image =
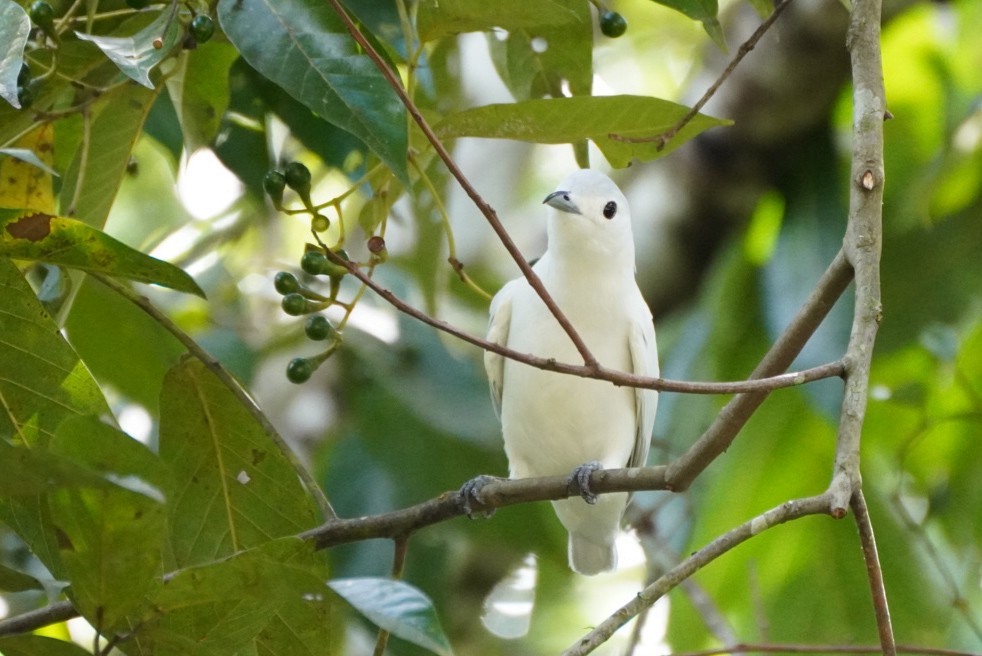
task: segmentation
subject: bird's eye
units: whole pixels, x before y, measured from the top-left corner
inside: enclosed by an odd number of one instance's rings
[[[605,218],[610,219],[614,218],[616,214],[617,210],[617,204],[613,201],[609,201],[605,206],[603,210],[603,214]]]

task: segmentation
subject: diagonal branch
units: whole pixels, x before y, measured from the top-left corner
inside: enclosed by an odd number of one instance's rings
[[[730,76],[746,55],[752,51],[763,36],[792,0],[780,0],[774,4],[773,10],[748,39],[742,43],[736,54],[714,83],[709,87],[703,95],[677,123],[665,132],[657,135],[646,137],[627,137],[613,133],[608,135],[611,139],[624,142],[635,143],[658,142],[657,150],[661,151],[699,112]]]
[[[706,565],[752,537],[770,528],[808,515],[821,514],[831,514],[831,495],[826,494],[786,502],[763,513],[720,536],[684,560],[646,587],[627,603],[564,652],[564,656],[582,656],[591,652],[603,643],[621,627]]]
[[[858,530],[871,591],[882,652],[883,656],[895,656],[897,652],[897,647],[893,633],[891,619],[879,557],[871,521],[863,492],[860,488],[855,492],[851,501],[851,506]]]
[[[388,82],[445,165],[477,208],[482,212],[489,224],[530,284],[570,338],[588,368],[599,368],[597,361],[573,326],[546,289],[541,280],[528,263],[498,218],[496,212],[477,191],[456,164],[446,148],[432,129],[395,74],[370,42],[361,33],[339,0],[327,0],[343,22],[352,37],[372,60]]]
[[[751,380],[772,376],[787,369],[844,291],[851,280],[852,272],[841,250],[818,282],[811,294],[796,316],[764,357],[751,375]],[[685,453],[670,465],[667,477],[672,490],[684,491],[700,473],[717,457],[726,450],[753,413],[766,398],[769,392],[762,390],[736,396],[727,403],[707,430]]]

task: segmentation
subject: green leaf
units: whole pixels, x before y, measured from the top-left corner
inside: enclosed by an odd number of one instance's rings
[[[0,497],[17,498],[36,496],[65,487],[97,487],[103,484],[103,480],[69,460],[56,456],[43,449],[33,449],[22,446],[13,446],[4,440],[0,440]]]
[[[727,121],[698,114],[659,152],[657,142],[631,143],[611,139],[608,135],[612,133],[627,137],[650,137],[659,135],[671,128],[687,113],[688,108],[668,101],[648,97],[621,95],[617,96],[540,99],[508,104],[494,104],[475,108],[451,115],[435,127],[437,134],[443,138],[466,137],[500,138],[552,144],[571,143],[587,138],[595,142],[613,167],[625,167],[634,159],[646,161],[662,156],[708,128],[728,124]]]
[[[652,0],[659,4],[676,10],[693,19],[701,22],[706,32],[720,49],[726,50],[725,36],[718,18],[718,0]]]
[[[0,256],[44,262],[163,286],[204,297],[204,293],[187,273],[175,266],[142,253],[82,222],[38,212],[0,208]]]
[[[273,541],[217,562],[184,569],[169,580],[151,600],[158,615],[138,627],[134,640],[139,654],[168,655],[221,656],[237,653],[295,654],[301,656],[318,656],[338,653],[343,643],[340,603],[325,583],[325,568],[310,543],[291,537]]]
[[[20,108],[17,80],[23,60],[24,49],[28,39],[31,27],[29,17],[22,7],[12,0],[0,0],[0,96],[16,108]]]
[[[429,598],[418,589],[402,581],[375,577],[333,579],[327,583],[332,589],[372,622],[396,636],[442,656],[449,656],[453,653],[449,642],[441,627],[432,603]]]
[[[59,174],[46,163],[39,158],[33,151],[22,148],[0,148],[0,155],[5,155],[10,156],[32,165],[40,169],[50,175],[56,176]]]
[[[497,70],[517,101],[549,95],[556,97],[563,95],[563,83],[568,84],[568,92],[574,95],[590,95],[592,86],[593,25],[588,3],[567,1],[551,11],[552,20],[545,23],[511,28],[504,36],[498,30],[488,35],[489,49]]]
[[[167,87],[183,129],[185,146],[189,152],[210,144],[217,135],[221,120],[229,104],[229,72],[233,63],[238,57],[238,51],[230,44],[215,40],[199,45],[196,49],[186,52],[182,57],[175,73],[167,78]]]
[[[178,483],[169,508],[174,567],[185,567],[220,558],[282,536],[297,534],[314,526],[316,521],[311,501],[302,487],[292,466],[261,426],[222,383],[197,360],[185,359],[168,371],[161,394],[160,456],[171,468]]]
[[[580,9],[587,9],[586,3],[567,0],[540,0],[532,3],[527,0],[500,0],[490,3],[483,0],[420,0],[418,11],[417,26],[420,38],[425,41],[435,40],[449,35],[467,32],[487,31],[497,28],[509,31],[516,30],[527,30],[562,26],[580,20]]]
[[[47,441],[64,419],[76,415],[110,415],[110,410],[100,390],[81,361],[58,331],[58,327],[41,306],[30,287],[17,269],[7,258],[0,258],[0,331],[0,437],[31,446]]]
[[[0,638],[0,652],[6,656],[89,656],[89,652],[73,643],[39,635],[18,635]]]
[[[49,495],[52,522],[58,535],[61,560],[71,580],[70,594],[76,607],[93,625],[105,630],[124,628],[126,616],[145,606],[145,597],[159,582],[166,515],[162,490],[164,483],[163,468],[156,456],[140,443],[93,417],[79,417],[63,423],[51,445],[53,453],[63,453],[113,484],[90,488],[61,489]]]
[[[134,34],[126,36],[101,36],[75,32],[78,38],[93,43],[128,77],[149,89],[155,88],[149,77],[151,70],[165,58],[176,44],[180,34],[180,27],[176,15],[179,4],[173,3],[169,8],[163,11],[148,25]]]
[[[79,217],[89,225],[100,228],[104,225],[124,177],[131,153],[150,109],[160,90],[149,90],[141,86],[126,84],[107,94],[94,105],[88,149],[80,148],[64,175],[60,197],[61,214]],[[76,195],[76,187],[80,181],[83,185]]]
[[[390,167],[403,182],[408,183],[406,155],[408,144],[406,112],[394,91],[369,58],[361,53],[332,9],[325,3],[312,3],[295,0],[256,0],[248,2],[221,0],[218,9],[222,28],[247,62],[327,121],[350,132],[360,139]]]
[[[6,566],[0,562],[0,591],[9,592],[19,592],[29,590],[43,590],[42,584],[32,576]]]

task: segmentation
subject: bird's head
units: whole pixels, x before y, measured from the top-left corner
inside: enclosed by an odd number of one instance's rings
[[[634,246],[630,210],[625,196],[611,179],[602,173],[588,169],[581,169],[570,174],[557,189],[545,198],[544,203],[558,210],[550,216],[548,223],[549,250],[557,257],[589,258],[593,260],[600,258],[612,264],[627,265],[634,269]]]

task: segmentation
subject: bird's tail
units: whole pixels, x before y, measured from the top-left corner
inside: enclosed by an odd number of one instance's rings
[[[615,569],[617,564],[617,555],[615,546],[613,541],[594,542],[583,536],[569,533],[569,566],[575,571],[584,575],[593,575]]]

